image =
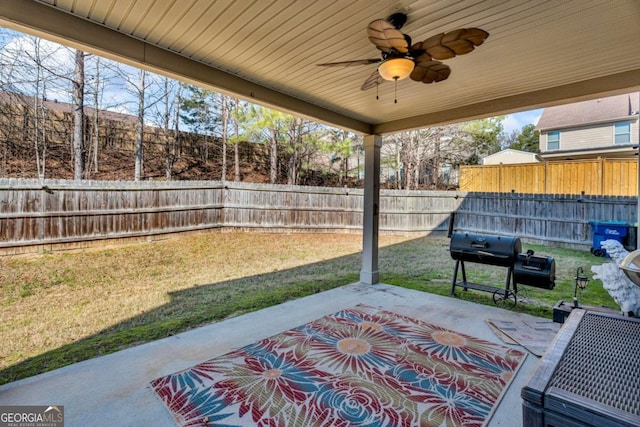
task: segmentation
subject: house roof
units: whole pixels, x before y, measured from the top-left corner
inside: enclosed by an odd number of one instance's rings
[[[19,0],[0,1],[0,25],[16,29],[250,101],[365,134],[381,134],[578,101],[636,90],[640,87],[640,55],[635,55],[640,37],[640,2],[634,0],[607,2],[600,0],[509,0],[467,0],[456,2],[425,0],[387,0],[365,1],[319,0]],[[399,11],[406,12],[409,18],[402,30],[418,41],[460,28],[477,27],[490,32],[488,40],[471,53],[443,61],[452,69],[448,80],[427,85],[407,80],[380,84],[376,101],[376,89],[360,91],[361,84],[377,69],[375,64],[346,67],[318,67],[319,63],[381,57],[367,37],[366,28],[370,22]]]
[[[591,100],[545,108],[535,128],[542,131],[557,129],[575,127],[593,124],[618,121],[622,119],[629,119],[630,116],[638,114],[638,106],[640,93],[636,92],[634,93],[624,94],[608,97],[599,98]]]
[[[524,155],[529,156],[535,159],[537,155],[538,154],[525,151],[512,149],[505,149],[487,156],[483,157],[483,159],[487,159],[497,157],[508,155]]]
[[[527,161],[534,162],[538,162],[539,158],[538,154],[520,150],[510,149],[505,149],[500,151],[484,157],[482,159],[482,164],[488,164],[503,163],[507,164],[514,163],[523,163],[525,159],[530,159]]]

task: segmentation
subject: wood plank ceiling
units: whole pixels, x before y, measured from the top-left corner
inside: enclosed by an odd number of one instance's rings
[[[383,133],[545,106],[633,90],[640,86],[640,0],[469,0],[454,2],[447,0],[105,0],[4,0],[0,5],[0,24],[95,52],[258,102],[363,133]],[[361,83],[375,70],[376,64],[353,67],[317,67],[318,63],[377,57],[378,52],[365,36],[368,22],[399,11],[408,13],[408,21],[402,30],[418,42],[438,33],[465,27],[479,27],[491,33],[487,41],[472,53],[445,61],[453,70],[447,81],[427,85],[406,79],[397,84],[398,104],[394,103],[394,83],[384,83],[376,90],[360,91]]]

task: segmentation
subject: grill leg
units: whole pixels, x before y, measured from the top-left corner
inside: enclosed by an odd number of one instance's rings
[[[505,289],[505,299],[507,295],[510,288],[511,281],[513,274],[513,267],[511,266],[509,266],[506,280]],[[514,284],[515,286],[515,281]]]
[[[454,269],[453,270],[453,280],[451,283],[451,294],[449,295],[455,295],[456,293],[456,286],[458,283],[458,268],[460,267],[462,270],[462,282],[465,286],[464,290],[466,291],[467,290],[466,286],[467,282],[467,274],[464,270],[464,262],[460,261],[461,260],[456,260],[456,265]]]
[[[463,261],[460,261],[461,265],[461,269],[463,281],[464,290],[467,291],[467,280],[465,266]]]
[[[454,275],[453,277],[450,295],[452,296],[455,295],[455,288],[457,280],[458,270],[460,262],[459,260],[456,260],[454,271]]]
[[[506,300],[511,283],[513,283],[513,292],[512,292],[517,303],[517,284],[515,280],[515,276],[514,269],[513,265],[509,266],[509,267],[506,285],[505,298]]]

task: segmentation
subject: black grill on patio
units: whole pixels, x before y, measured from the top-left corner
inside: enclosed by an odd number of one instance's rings
[[[552,257],[537,256],[530,250],[526,254],[522,253],[521,240],[517,237],[484,235],[461,232],[451,234],[450,247],[450,255],[456,261],[452,283],[451,294],[455,293],[456,286],[462,286],[464,290],[473,289],[492,293],[494,302],[509,301],[514,305],[517,300],[517,283],[547,289],[553,289],[555,282],[555,261]],[[465,262],[505,267],[507,271],[504,288],[469,282],[466,273]],[[458,281],[459,270],[462,275],[462,280]]]

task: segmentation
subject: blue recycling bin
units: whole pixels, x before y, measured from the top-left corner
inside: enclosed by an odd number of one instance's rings
[[[626,222],[622,221],[589,221],[593,232],[593,245],[591,249],[591,253],[597,256],[601,256],[610,257],[601,246],[601,242],[607,240],[616,240],[623,244],[630,225]]]

